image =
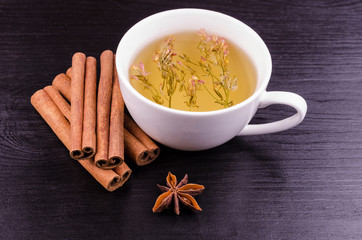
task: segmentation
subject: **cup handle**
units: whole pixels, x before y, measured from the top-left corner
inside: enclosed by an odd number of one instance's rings
[[[305,100],[300,96],[294,93],[289,92],[275,91],[270,92],[265,92],[261,97],[259,108],[264,108],[270,105],[275,104],[280,104],[287,105],[293,107],[297,111],[294,115],[279,121],[263,124],[249,124],[236,136],[251,135],[255,135],[273,133],[283,131],[294,127],[300,123],[304,118],[306,114],[307,109],[307,105]]]

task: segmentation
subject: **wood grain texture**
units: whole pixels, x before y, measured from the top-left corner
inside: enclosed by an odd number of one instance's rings
[[[256,1],[176,1],[151,0],[97,1],[80,1],[60,0],[48,1],[0,0],[0,134],[0,230],[2,239],[164,239],[173,236],[180,239],[362,239],[362,2],[354,0]],[[126,185],[114,192],[108,193],[77,163],[70,159],[67,151],[30,104],[30,96],[37,90],[49,85],[57,74],[65,72],[71,64],[71,57],[77,50],[96,57],[105,49],[115,50],[120,39],[131,26],[144,17],[160,11],[179,7],[193,7],[210,9],[228,14],[248,24],[265,40],[273,58],[273,71],[268,90],[290,91],[300,94],[308,101],[307,118],[296,128],[276,134],[235,138],[220,147],[200,152],[181,152],[161,146],[161,154],[156,161],[146,167],[138,167],[130,163],[133,173]],[[204,212],[197,215],[183,208],[179,217],[170,211],[157,215],[150,211],[159,193],[156,184],[163,184],[168,171],[172,171],[180,180],[188,172],[191,181],[203,184],[207,190],[196,198]],[[259,111],[252,122],[257,123],[272,121],[293,114],[292,110],[283,106],[272,106]]]

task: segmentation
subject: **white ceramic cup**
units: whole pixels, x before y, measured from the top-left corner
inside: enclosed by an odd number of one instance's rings
[[[271,57],[266,45],[256,32],[240,21],[227,15],[212,11],[199,9],[177,9],[158,13],[143,19],[128,30],[119,43],[116,54],[116,65],[118,72],[121,91],[128,110],[138,125],[150,136],[157,141],[169,147],[181,150],[203,150],[218,146],[239,135],[251,135],[271,133],[286,130],[297,125],[304,119],[307,108],[305,100],[297,94],[279,91],[267,92],[266,88],[270,78],[272,68]],[[252,61],[256,69],[257,75],[256,89],[250,97],[242,102],[226,109],[204,112],[193,112],[171,109],[151,101],[144,97],[133,88],[129,81],[129,69],[139,51],[149,43],[161,37],[170,35],[174,33],[188,31],[197,31],[203,28],[209,33],[224,37],[238,46],[245,51]],[[258,109],[272,104],[284,104],[292,107],[297,111],[294,115],[285,119],[270,123],[253,125],[248,124]]]

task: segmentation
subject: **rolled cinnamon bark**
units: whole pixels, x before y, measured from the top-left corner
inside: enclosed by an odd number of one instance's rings
[[[126,114],[125,117],[124,124],[126,129],[139,141],[149,150],[149,158],[145,161],[147,162],[142,162],[142,166],[149,163],[156,159],[160,153],[160,149],[140,127],[135,123],[133,119]]]
[[[72,69],[73,68],[69,67],[66,72],[67,77],[70,78],[71,78],[71,75]]]
[[[111,105],[109,139],[108,158],[111,165],[117,162],[124,162],[124,103],[123,98],[121,93],[116,69],[114,63],[113,68],[113,77],[112,96]]]
[[[71,147],[69,135],[70,127],[69,123],[56,105],[51,98],[45,91],[41,89],[34,93],[31,98],[31,103],[34,107],[48,124],[53,131],[57,136],[64,144],[68,149]]]
[[[82,151],[82,146],[83,124],[84,102],[84,84],[85,64],[86,58],[85,54],[78,52],[73,55],[72,62],[72,70],[71,93],[71,114],[70,127],[71,142],[70,155],[73,159],[80,160],[84,157],[84,153]]]
[[[149,157],[149,152],[147,148],[139,141],[126,129],[124,129],[125,147],[125,153],[127,157],[128,157],[135,162],[138,166],[142,166],[147,164],[150,162]]]
[[[113,72],[113,52],[109,50],[105,50],[100,57],[100,63],[101,67],[100,72],[100,78],[98,90],[97,109],[97,152],[95,156],[95,162],[96,166],[104,169],[108,169],[113,168],[122,163],[119,159],[115,159],[117,162],[110,162],[108,157],[109,139],[110,113],[111,103]],[[72,66],[72,78],[74,75],[74,69]],[[73,77],[72,80],[73,83]]]
[[[85,81],[84,86],[84,106],[83,125],[82,146],[82,150],[85,158],[89,158],[94,156],[96,151],[96,110],[97,88],[96,63],[96,59],[93,57],[87,57],[86,60]]]
[[[96,118],[96,90],[97,86],[96,71],[96,59],[92,57],[88,57],[86,61],[85,79],[84,94],[84,112],[82,142],[82,146],[83,158],[78,159],[88,158],[94,156],[96,151],[96,136],[95,132]],[[53,82],[53,86],[70,102],[71,96],[71,79],[63,73],[58,75],[57,75]],[[69,76],[71,75],[71,67],[66,71]],[[65,117],[70,121],[70,115]]]
[[[113,169],[121,178],[120,181],[123,182],[122,184],[128,180],[132,172],[132,171],[129,167],[124,161],[122,164]]]
[[[71,82],[69,78],[63,73],[59,74],[53,79],[52,86],[56,88],[70,103],[71,99]]]
[[[45,86],[44,90],[50,97],[57,106],[64,116],[69,120],[70,118],[70,113],[71,109],[69,104],[57,90],[51,85],[46,87]]]
[[[65,118],[52,100],[47,94],[44,90],[38,90],[31,98],[31,102],[34,107],[39,113],[51,128],[53,131],[69,150],[71,146],[70,133],[70,124]],[[131,171],[126,164],[125,165],[117,169],[117,172],[110,170],[104,170],[99,168],[94,165],[93,159],[87,159],[82,161],[78,161],[99,183],[105,188],[109,191],[113,191],[123,185],[125,181],[130,177]]]
[[[151,159],[149,159],[149,151],[144,145],[140,143],[140,141],[131,134],[128,132],[126,137],[126,133],[124,133],[124,149],[125,155],[126,155],[137,164],[140,166],[145,165],[153,161],[158,155],[156,152],[155,157]],[[124,116],[125,118],[124,124],[131,128],[130,126],[134,126],[132,123],[127,125],[126,121],[131,122],[126,120],[127,119],[133,121],[132,119],[125,114]],[[69,91],[70,93],[70,87],[68,88],[64,88],[65,91]],[[71,79],[66,80],[69,81],[69,85],[70,85]],[[137,125],[136,126],[139,128]]]

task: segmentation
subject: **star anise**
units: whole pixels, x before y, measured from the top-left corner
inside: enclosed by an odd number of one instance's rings
[[[184,178],[177,184],[177,177],[170,172],[166,178],[166,182],[168,187],[159,185],[157,184],[158,188],[163,192],[157,199],[153,208],[153,212],[160,212],[167,208],[170,208],[173,199],[174,205],[174,211],[178,216],[180,212],[179,207],[179,201],[183,204],[194,211],[202,211],[202,210],[196,201],[193,196],[201,194],[205,188],[203,185],[195,184],[191,183],[187,184],[188,182],[188,176],[186,173]]]

